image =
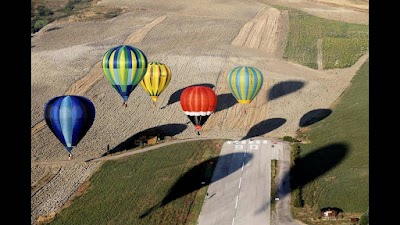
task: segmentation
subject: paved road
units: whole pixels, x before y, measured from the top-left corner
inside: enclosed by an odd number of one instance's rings
[[[284,156],[283,151],[284,147],[283,143],[272,139],[247,139],[236,141],[226,141],[222,147],[220,155],[231,155],[231,157],[223,157],[224,160],[219,160],[216,166],[211,183],[208,188],[209,198],[206,198],[201,211],[198,222],[199,225],[270,225],[271,174],[271,159],[283,160]]]
[[[223,144],[220,155],[226,155],[229,157],[221,157],[217,164],[212,178],[212,182],[208,188],[211,198],[205,200],[199,218],[198,225],[237,225],[241,224],[252,225],[270,225],[270,216],[271,214],[269,205],[271,197],[271,160],[275,159],[279,160],[279,171],[278,178],[288,180],[280,180],[281,185],[279,192],[280,201],[276,204],[276,218],[275,225],[301,225],[298,221],[292,219],[290,211],[290,196],[289,177],[286,176],[290,168],[290,152],[289,145],[275,139],[257,139],[252,140],[250,139],[239,141],[228,141]],[[143,149],[133,151],[129,151],[114,155],[104,156],[98,158],[31,162],[33,165],[42,165],[82,163],[116,159],[148,151],[171,144],[192,141],[190,138],[183,140],[174,140],[153,146],[149,146]],[[205,140],[211,138],[196,138]]]

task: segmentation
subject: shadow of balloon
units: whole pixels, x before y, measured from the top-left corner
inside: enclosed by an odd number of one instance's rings
[[[260,136],[269,132],[276,129],[282,125],[286,122],[286,119],[282,118],[272,118],[260,122],[252,127],[248,132],[246,136],[241,139],[242,140],[248,139],[253,137]]]
[[[299,122],[299,126],[301,127],[305,127],[320,121],[324,119],[329,116],[332,112],[332,110],[330,109],[316,109],[308,112],[302,116]]]
[[[112,149],[108,150],[108,152],[103,154],[103,156],[109,154],[118,152],[134,148],[140,146],[140,138],[145,137],[156,136],[156,135],[162,139],[166,136],[173,136],[178,134],[184,131],[187,127],[187,125],[183,124],[166,124],[159,126],[150,128],[142,131],[130,137]]]
[[[170,97],[166,105],[161,107],[160,109],[162,109],[176,102],[180,101],[180,98],[181,94],[186,87],[184,88],[182,88],[174,92]],[[197,84],[188,86],[188,87],[201,85],[202,86],[206,86],[214,89],[215,85],[208,83],[203,83],[201,84]]]
[[[337,165],[344,159],[348,152],[348,148],[347,144],[339,143],[334,143],[321,148],[311,152],[304,156],[296,159],[293,166],[288,174],[284,175],[283,180],[288,180],[288,177],[292,177],[291,182],[290,180],[291,186],[290,184],[291,189],[295,189],[300,188],[314,180],[328,171],[332,169]],[[282,194],[288,194],[289,192],[287,190]]]
[[[214,113],[220,111],[221,111],[230,107],[234,106],[237,102],[236,98],[230,93],[226,93],[228,94],[222,94],[217,96],[217,105],[214,111]]]
[[[292,191],[302,187],[323,175],[330,170],[334,168],[345,158],[348,153],[348,145],[343,143],[333,143],[320,148],[313,151],[309,153],[302,157],[297,158],[294,163],[294,164],[287,173],[283,175],[282,179],[278,186],[278,197],[282,198],[288,194]],[[261,213],[268,207],[270,203],[268,202],[260,208],[256,213]]]
[[[46,32],[48,32],[56,30],[61,29],[61,27],[55,27],[51,28],[45,31]]]
[[[273,100],[275,99],[283,96],[296,91],[300,89],[304,86],[304,82],[300,81],[284,81],[276,84],[271,87],[268,93],[268,100]]]
[[[150,208],[140,215],[140,219],[146,217],[159,208],[164,206],[176,199],[180,198],[197,190],[204,186],[228,176],[242,167],[243,163],[246,164],[254,157],[251,153],[247,153],[245,158],[243,152],[238,152],[225,155],[222,155],[218,157],[214,157],[204,161],[190,169],[189,171],[182,175],[174,185],[169,189],[168,194],[164,197],[162,201]]]

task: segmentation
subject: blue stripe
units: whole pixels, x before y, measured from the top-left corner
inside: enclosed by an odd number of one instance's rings
[[[238,99],[242,99],[241,93],[240,82],[240,73],[243,68],[244,67],[242,67],[238,69],[235,74],[236,78],[236,88],[238,92],[238,96],[239,95],[238,97],[237,95]]]

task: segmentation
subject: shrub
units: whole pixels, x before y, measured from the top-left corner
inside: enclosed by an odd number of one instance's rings
[[[300,141],[290,136],[284,136],[283,139],[285,141],[291,142],[291,143],[295,142],[299,142]]]
[[[48,20],[44,19],[39,19],[35,21],[33,28],[33,32],[36,32],[45,26],[49,23]]]
[[[302,196],[301,189],[298,188],[298,189],[293,190],[292,195],[293,203],[294,207],[298,207],[300,208],[304,206],[304,201],[302,200]]]
[[[369,210],[368,210],[361,216],[360,221],[360,225],[368,225],[369,223]]]
[[[37,11],[37,15],[41,16],[41,17],[53,15],[55,13],[52,10],[44,6],[38,6]]]

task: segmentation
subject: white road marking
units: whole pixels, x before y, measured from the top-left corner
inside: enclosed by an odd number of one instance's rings
[[[239,188],[238,186],[239,190],[241,186],[242,177],[240,177],[239,184]],[[242,166],[242,168],[243,168],[243,167]],[[242,169],[242,171],[243,171],[243,170]]]
[[[248,148],[253,149],[258,149],[258,145],[250,145],[250,147]]]
[[[235,149],[243,149],[243,145],[235,145]]]
[[[234,225],[234,222],[235,218],[233,218],[232,223],[232,225]]]
[[[269,142],[267,140],[263,140],[263,144],[267,144]]]
[[[246,144],[246,140],[244,140],[240,143],[245,144]]]
[[[235,209],[236,209],[238,204],[239,196],[237,196],[235,205]]]

